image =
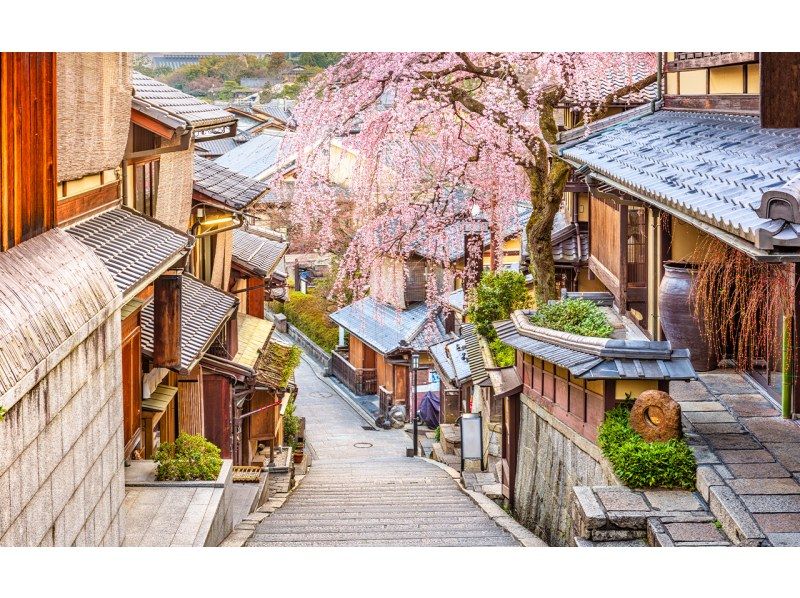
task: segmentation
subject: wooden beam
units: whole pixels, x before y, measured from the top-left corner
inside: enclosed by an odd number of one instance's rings
[[[705,94],[703,95],[664,95],[664,108],[672,110],[719,112],[749,115],[759,115],[759,96],[755,94]]]
[[[620,298],[620,288],[619,281],[615,275],[603,264],[594,256],[589,256],[589,269],[617,299],[619,302]]]
[[[624,315],[627,311],[628,271],[627,265],[628,263],[627,237],[628,223],[628,205],[620,205],[619,211],[620,221],[619,246],[619,308],[620,314]]]
[[[154,335],[153,362],[155,366],[173,369],[180,369],[181,363],[181,310],[182,276],[176,273],[162,274],[154,283]]]
[[[761,127],[766,128],[800,128],[800,52],[764,52],[762,56],[760,71],[760,105]]]
[[[119,202],[121,195],[121,181],[114,182],[62,200],[58,200],[56,213],[57,225],[63,226],[82,216],[87,216],[96,213],[109,206]]]
[[[759,58],[759,52],[720,52],[718,53],[676,53],[679,54],[703,54],[699,56],[680,58],[666,63],[665,68],[665,72],[678,72],[688,70],[749,63],[757,62]]]
[[[133,109],[131,111],[131,122],[165,139],[170,140],[174,137],[176,130],[143,113]]]

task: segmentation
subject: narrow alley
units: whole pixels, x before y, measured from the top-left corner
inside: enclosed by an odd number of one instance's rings
[[[306,418],[306,447],[312,454],[312,466],[300,485],[289,497],[283,507],[259,524],[248,546],[517,546],[518,542],[489,518],[456,484],[444,470],[421,459],[406,458],[405,451],[411,444],[403,430],[372,430],[325,381],[319,368],[304,357],[295,374],[300,391],[297,400],[297,414]]]

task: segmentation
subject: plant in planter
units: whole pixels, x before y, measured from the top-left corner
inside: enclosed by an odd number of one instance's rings
[[[181,433],[174,443],[163,443],[159,446],[154,455],[154,460],[157,464],[156,479],[160,481],[188,481],[197,480],[212,481],[216,479],[221,469],[222,461],[219,448],[200,435],[192,435]]]
[[[610,337],[613,332],[613,328],[604,313],[594,302],[584,299],[566,299],[548,304],[542,306],[530,316],[531,324],[560,331],[591,337]]]

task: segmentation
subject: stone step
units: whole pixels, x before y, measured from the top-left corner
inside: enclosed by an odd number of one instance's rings
[[[763,546],[766,542],[766,538],[754,519],[734,491],[726,485],[718,485],[708,488],[709,500],[709,508],[720,523],[725,534],[736,546]]]
[[[482,520],[473,520],[469,522],[444,522],[440,520],[430,520],[426,522],[406,522],[395,520],[389,523],[374,523],[367,519],[352,520],[340,520],[318,521],[314,523],[305,523],[301,521],[289,522],[284,521],[272,522],[259,527],[259,532],[266,535],[300,533],[334,533],[359,530],[383,533],[420,532],[435,534],[457,532],[463,533],[493,529],[501,529],[493,523]]]
[[[356,530],[345,529],[322,533],[283,533],[273,529],[271,533],[263,533],[260,529],[252,538],[254,542],[265,541],[311,542],[320,541],[381,540],[385,541],[414,540],[433,538],[438,536],[432,532],[423,532],[419,530],[408,531]],[[497,538],[508,539],[511,535],[494,525],[494,529],[460,530],[444,531],[440,533],[443,539],[474,539]]]
[[[288,513],[281,509],[271,515],[267,523],[271,524],[277,521],[287,525],[297,522],[302,523],[319,522],[323,524],[327,521],[362,521],[372,524],[402,524],[410,521],[407,516],[384,514],[386,515],[372,513],[367,516],[355,513],[337,513],[334,518],[328,513]],[[487,521],[486,517],[481,511],[456,515],[444,515],[437,513],[417,513],[412,521],[417,523],[440,522],[444,524],[451,523],[458,523],[474,521]]]
[[[251,539],[247,546],[264,547],[391,547],[456,547],[473,546],[477,547],[490,546],[519,546],[519,543],[510,537],[494,536],[496,537],[466,538],[420,538],[401,540],[396,539],[374,540],[358,539],[354,540],[312,541],[275,541]]]
[[[647,547],[648,545],[646,541],[642,539],[608,541],[598,542],[577,537],[575,539],[575,546],[580,547],[620,548],[641,547]]]

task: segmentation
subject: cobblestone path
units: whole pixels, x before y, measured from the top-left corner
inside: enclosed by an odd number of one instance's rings
[[[519,546],[518,542],[489,518],[472,500],[461,491],[446,472],[424,460],[405,457],[405,449],[412,445],[402,430],[377,431],[364,429],[365,422],[327,385],[316,366],[312,367],[304,358],[296,372],[298,388],[297,414],[306,417],[306,446],[314,458],[309,472],[282,507],[259,524],[248,545],[259,546]]]

